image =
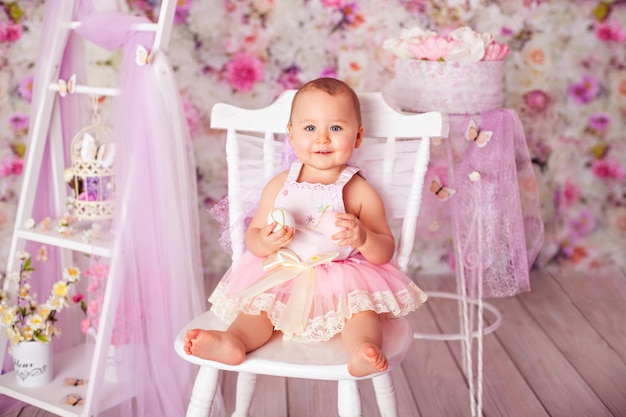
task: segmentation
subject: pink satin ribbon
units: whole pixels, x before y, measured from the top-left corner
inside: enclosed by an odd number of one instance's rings
[[[279,330],[286,334],[302,332],[306,326],[313,300],[314,270],[316,266],[330,263],[339,256],[339,252],[332,252],[320,254],[303,261],[290,249],[283,248],[268,257],[263,263],[263,269],[268,272],[240,293],[240,297],[254,297],[278,285],[293,279],[295,280],[292,290],[284,310],[275,326],[276,330]]]

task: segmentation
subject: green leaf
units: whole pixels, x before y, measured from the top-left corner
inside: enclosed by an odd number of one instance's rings
[[[30,258],[27,258],[22,268],[22,271],[27,272],[25,271],[31,272],[35,270],[31,265],[32,261],[32,258],[28,257]]]
[[[41,334],[36,334],[35,337],[38,341],[42,342],[47,343],[50,341],[45,335]]]

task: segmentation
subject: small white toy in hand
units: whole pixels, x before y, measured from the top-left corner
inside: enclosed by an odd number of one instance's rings
[[[295,219],[293,215],[287,210],[283,208],[278,207],[273,209],[272,209],[268,215],[267,221],[269,225],[270,224],[276,222],[277,224],[273,231],[273,233],[277,232],[282,229],[289,227],[295,228]]]

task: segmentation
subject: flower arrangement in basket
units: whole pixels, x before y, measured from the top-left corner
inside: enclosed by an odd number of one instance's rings
[[[400,37],[386,39],[383,43],[383,48],[395,54],[395,75],[390,87],[389,95],[402,109],[417,112],[438,111],[454,114],[473,114],[497,109],[502,106],[503,94],[504,58],[510,53],[507,45],[496,42],[491,35],[478,33],[468,27],[460,27],[449,32],[440,34],[415,27],[403,30]]]
[[[510,53],[507,45],[495,41],[492,35],[477,32],[466,26],[455,29],[448,33],[440,33],[424,30],[418,27],[402,30],[400,37],[386,39],[383,43],[383,48],[393,52],[398,58],[445,62],[501,61]]]
[[[96,110],[92,117],[92,124],[82,129],[76,133],[72,141],[70,150],[71,166],[66,172],[66,180],[73,191],[74,213],[79,220],[103,220],[112,218],[114,213],[114,170],[113,163],[115,150],[114,135],[111,129],[101,123],[99,115]]]
[[[60,330],[55,324],[57,320],[56,314],[69,305],[69,287],[77,283],[80,279],[81,274],[79,269],[75,267],[66,268],[63,272],[63,278],[52,285],[51,294],[45,303],[39,304],[36,299],[31,293],[31,287],[28,280],[35,269],[32,267],[31,256],[27,253],[22,253],[18,255],[20,262],[20,272],[13,272],[8,274],[5,279],[9,281],[4,287],[18,287],[15,299],[5,290],[0,291],[0,325],[5,328],[6,334],[12,345],[15,346],[22,342],[37,341],[49,344],[53,336],[60,335]]]

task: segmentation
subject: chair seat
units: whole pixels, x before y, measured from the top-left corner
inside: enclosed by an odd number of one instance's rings
[[[207,311],[190,322],[178,335],[175,341],[175,350],[183,359],[194,364],[223,370],[288,377],[324,380],[348,380],[369,379],[379,374],[369,375],[361,378],[350,375],[347,369],[348,356],[339,334],[327,342],[307,343],[284,341],[280,333],[276,332],[268,343],[248,354],[246,359],[242,364],[233,366],[203,359],[185,353],[183,349],[184,338],[187,330],[193,328],[225,330],[227,326],[211,312]],[[382,349],[389,361],[389,370],[400,363],[403,359],[413,339],[413,330],[409,322],[404,317],[395,319],[382,319],[383,339]]]

